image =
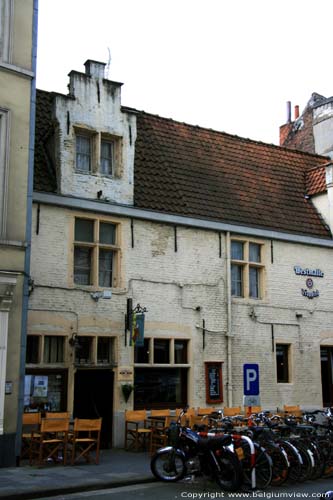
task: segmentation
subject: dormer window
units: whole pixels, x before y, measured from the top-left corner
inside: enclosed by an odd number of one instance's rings
[[[76,128],[75,141],[75,149],[76,153],[75,162],[75,172],[114,177],[120,176],[121,150],[121,138],[114,136],[83,129]]]
[[[80,171],[87,172],[91,172],[92,154],[91,137],[87,135],[81,135],[77,134],[76,137],[76,169]]]
[[[100,173],[106,175],[112,175],[113,167],[113,159],[114,145],[112,141],[102,139],[101,144],[100,170]]]

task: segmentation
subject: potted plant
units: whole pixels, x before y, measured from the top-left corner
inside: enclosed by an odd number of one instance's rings
[[[134,389],[134,385],[130,383],[124,383],[126,384],[122,384],[121,388],[122,392],[125,402],[127,402],[131,394]]]

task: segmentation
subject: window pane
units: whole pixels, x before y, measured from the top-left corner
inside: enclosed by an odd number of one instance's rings
[[[253,243],[250,243],[249,246],[249,261],[252,262],[261,262],[261,245]]]
[[[100,363],[107,364],[111,362],[111,339],[107,337],[98,337],[97,350],[97,362]]]
[[[94,221],[85,219],[80,219],[76,218],[75,221],[75,241],[92,242],[94,241]]]
[[[35,335],[28,335],[27,338],[26,359],[26,363],[35,364],[39,362],[39,343],[40,337]]]
[[[74,283],[85,285],[91,285],[91,265],[92,249],[90,248],[79,247],[75,247],[74,252]]]
[[[91,359],[92,343],[92,338],[90,337],[84,337],[82,336],[78,338],[79,343],[75,350],[75,362],[78,363],[84,364],[86,363],[90,363]]]
[[[169,346],[170,342],[169,340],[161,339],[154,339],[154,362],[155,364],[160,363],[170,363],[169,350]]]
[[[100,165],[101,173],[105,174],[106,175],[111,175],[112,173],[113,155],[113,143],[109,141],[103,141],[102,139],[101,144],[101,154]]]
[[[259,269],[254,267],[250,267],[249,270],[249,293],[250,297],[255,298],[259,298],[260,282],[259,280],[260,276],[260,271]]]
[[[99,286],[104,287],[112,287],[112,278],[113,256],[113,251],[103,250],[101,249],[99,252]]]
[[[135,345],[134,350],[134,362],[137,363],[149,363],[149,339],[145,338],[144,340],[144,344],[143,346],[139,346]]]
[[[283,344],[277,344],[276,347],[276,356],[277,378],[277,382],[280,383],[288,383],[289,381],[289,370],[288,363],[289,345]]]
[[[116,238],[116,224],[104,223],[100,223],[100,230],[99,239],[100,243],[107,244],[115,244]]]
[[[60,336],[45,336],[44,341],[44,363],[60,363],[64,361],[63,350],[64,352],[64,338]]]
[[[231,258],[235,260],[244,260],[244,246],[243,242],[233,241],[231,243]]]
[[[242,266],[234,264],[232,264],[231,269],[231,292],[232,296],[236,296],[241,297],[243,296],[243,270]]]
[[[90,137],[77,135],[76,138],[76,169],[86,172],[90,172],[91,160],[91,142]]]
[[[174,350],[175,348],[174,356],[174,360],[175,364],[184,364],[188,362],[187,359],[187,340],[175,340],[174,343]]]
[[[134,386],[135,384],[134,396],[134,408],[138,409],[147,408],[145,409],[158,408],[180,408],[184,407],[187,401],[187,368],[137,368],[135,369]]]

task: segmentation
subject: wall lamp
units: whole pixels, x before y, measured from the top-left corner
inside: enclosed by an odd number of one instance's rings
[[[100,299],[111,299],[112,297],[112,292],[109,290],[106,290],[102,291],[92,292],[90,295],[93,300],[97,302]]]
[[[75,333],[74,332],[69,340],[69,343],[71,347],[75,349],[75,348],[79,347],[80,343],[79,342],[78,335]]]

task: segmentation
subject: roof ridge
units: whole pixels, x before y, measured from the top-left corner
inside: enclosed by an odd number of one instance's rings
[[[300,154],[317,158],[325,159],[329,159],[329,156],[320,155],[286,147],[253,139],[240,136],[236,134],[232,134],[227,132],[192,124],[182,121],[171,118],[160,116],[160,115],[129,107],[122,106],[122,110],[130,112],[150,116],[162,120],[171,122],[176,124],[180,124],[192,128],[207,131],[237,139],[246,142],[254,144],[261,145],[272,148],[286,151],[289,153],[293,153]]]

